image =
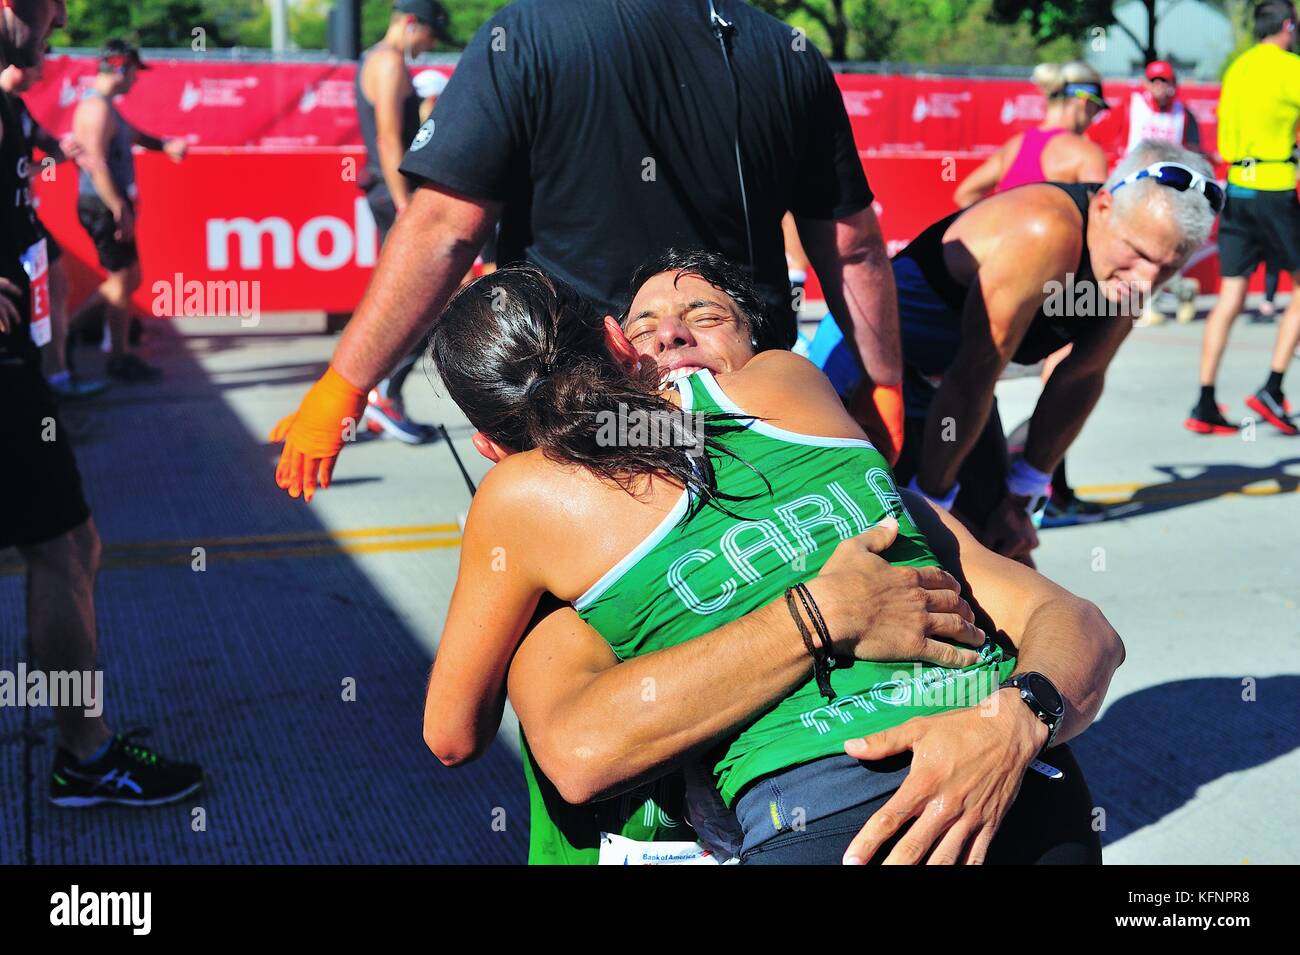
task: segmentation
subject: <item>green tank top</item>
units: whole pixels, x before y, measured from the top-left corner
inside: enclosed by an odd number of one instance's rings
[[[886,460],[867,440],[799,435],[753,419],[744,430],[717,439],[740,460],[723,456],[713,461],[719,490],[748,499],[727,504],[736,517],[706,506],[685,521],[690,501],[685,491],[662,523],[575,602],[575,608],[623,660],[672,646],[706,633],[782,597],[788,586],[813,579],[838,545],[891,515],[899,521],[898,539],[882,556],[896,566],[935,566],[938,562],[899,496]],[[812,678],[717,747],[713,770],[717,787],[728,806],[748,783],[765,775],[843,751],[843,742],[903,723],[910,718],[973,705],[1012,672],[1016,661],[990,640],[981,650],[979,662],[961,671],[917,663],[855,661],[830,673],[835,700],[824,699]],[[603,829],[642,839],[691,839],[670,827],[644,826],[651,804],[679,827],[680,790],[653,794],[627,818],[640,835],[606,825]],[[706,370],[678,383],[684,411],[744,415]],[[557,820],[576,832],[576,815],[564,820],[538,817],[550,809],[532,777],[533,845],[553,839]],[[584,859],[538,858],[529,861],[596,861],[594,847]],[[572,807],[593,823],[598,806]],[[540,776],[524,748],[529,777]]]

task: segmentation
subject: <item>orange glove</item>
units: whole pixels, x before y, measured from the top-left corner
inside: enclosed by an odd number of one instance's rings
[[[336,459],[344,442],[344,431],[354,435],[367,404],[366,392],[351,384],[330,366],[305,396],[297,411],[283,418],[270,433],[270,441],[285,443],[276,472],[276,484],[295,499],[301,494],[310,503],[318,484],[323,489],[328,487]]]
[[[861,425],[877,448],[886,458],[891,466],[896,464],[901,453],[904,437],[904,406],[901,385],[886,386],[873,385],[865,379],[850,398],[848,409],[856,421]]]

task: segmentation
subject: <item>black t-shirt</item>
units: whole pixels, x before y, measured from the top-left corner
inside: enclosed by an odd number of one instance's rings
[[[487,22],[466,48],[450,81],[401,164],[402,172],[476,198],[504,201],[498,262],[527,260],[575,287],[612,312],[623,307],[631,273],[641,262],[669,248],[706,248],[746,265],[749,257],[735,157],[736,99],[722,52],[709,24],[707,0],[517,0]],[[815,47],[785,24],[736,0],[715,0],[719,14],[737,27],[730,47],[740,95],[739,138],[753,233],[755,280],[771,304],[785,344],[793,343],[794,325],[780,223],[784,211],[821,219],[838,219],[867,207],[872,199],[834,75]]]
[[[0,333],[0,364],[18,358],[28,362],[38,353],[31,339],[27,322],[30,308],[29,281],[21,261],[22,254],[39,238],[30,201],[31,149],[23,123],[24,106],[20,112],[18,98],[0,94],[0,274],[19,288],[22,296],[16,301],[23,322],[8,333]]]

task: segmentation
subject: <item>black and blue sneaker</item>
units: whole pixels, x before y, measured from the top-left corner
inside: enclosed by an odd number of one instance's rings
[[[1048,500],[1041,523],[1042,528],[1062,527],[1104,521],[1107,516],[1107,506],[1096,502],[1083,500],[1070,491],[1066,494],[1052,495]]]
[[[132,740],[148,730],[135,730],[113,737],[106,752],[89,763],[83,763],[65,749],[57,748],[51,775],[50,800],[54,805],[67,808],[84,808],[104,804],[139,806],[155,806],[176,802],[196,792],[202,786],[203,772],[199,765],[171,761]]]

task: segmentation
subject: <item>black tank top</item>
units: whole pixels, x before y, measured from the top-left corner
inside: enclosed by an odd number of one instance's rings
[[[354,81],[358,120],[367,155],[365,170],[367,175],[358,184],[365,190],[384,182],[377,141],[377,129],[374,106],[365,96],[361,81],[364,68],[369,56],[378,47],[371,47],[362,55],[356,71]],[[421,99],[413,88],[401,103],[402,141],[408,147],[420,127],[419,110]]]
[[[955,326],[954,333],[960,338],[960,323],[969,287],[958,282],[948,271],[943,255],[943,237],[950,225],[967,210],[962,209],[929,226],[897,256],[913,259],[932,290],[949,306]],[[1046,316],[1041,308],[1034,317],[1012,360],[1021,364],[1035,364],[1082,335],[1095,321],[1082,316]],[[1069,183],[1052,182],[1046,183],[1064,191],[1076,205],[1082,217],[1081,232],[1085,240],[1074,274],[1075,285],[1094,280],[1086,239],[1090,198],[1100,189],[1101,183]],[[906,315],[899,317],[906,324]]]
[[[17,304],[23,322],[8,333],[0,333],[0,365],[18,358],[29,361],[39,354],[31,339],[28,324],[30,317],[29,282],[20,257],[40,238],[29,199],[31,158],[30,147],[22,125],[22,119],[9,95],[0,95],[0,123],[3,131],[0,135],[0,275],[14,283],[22,292]]]

